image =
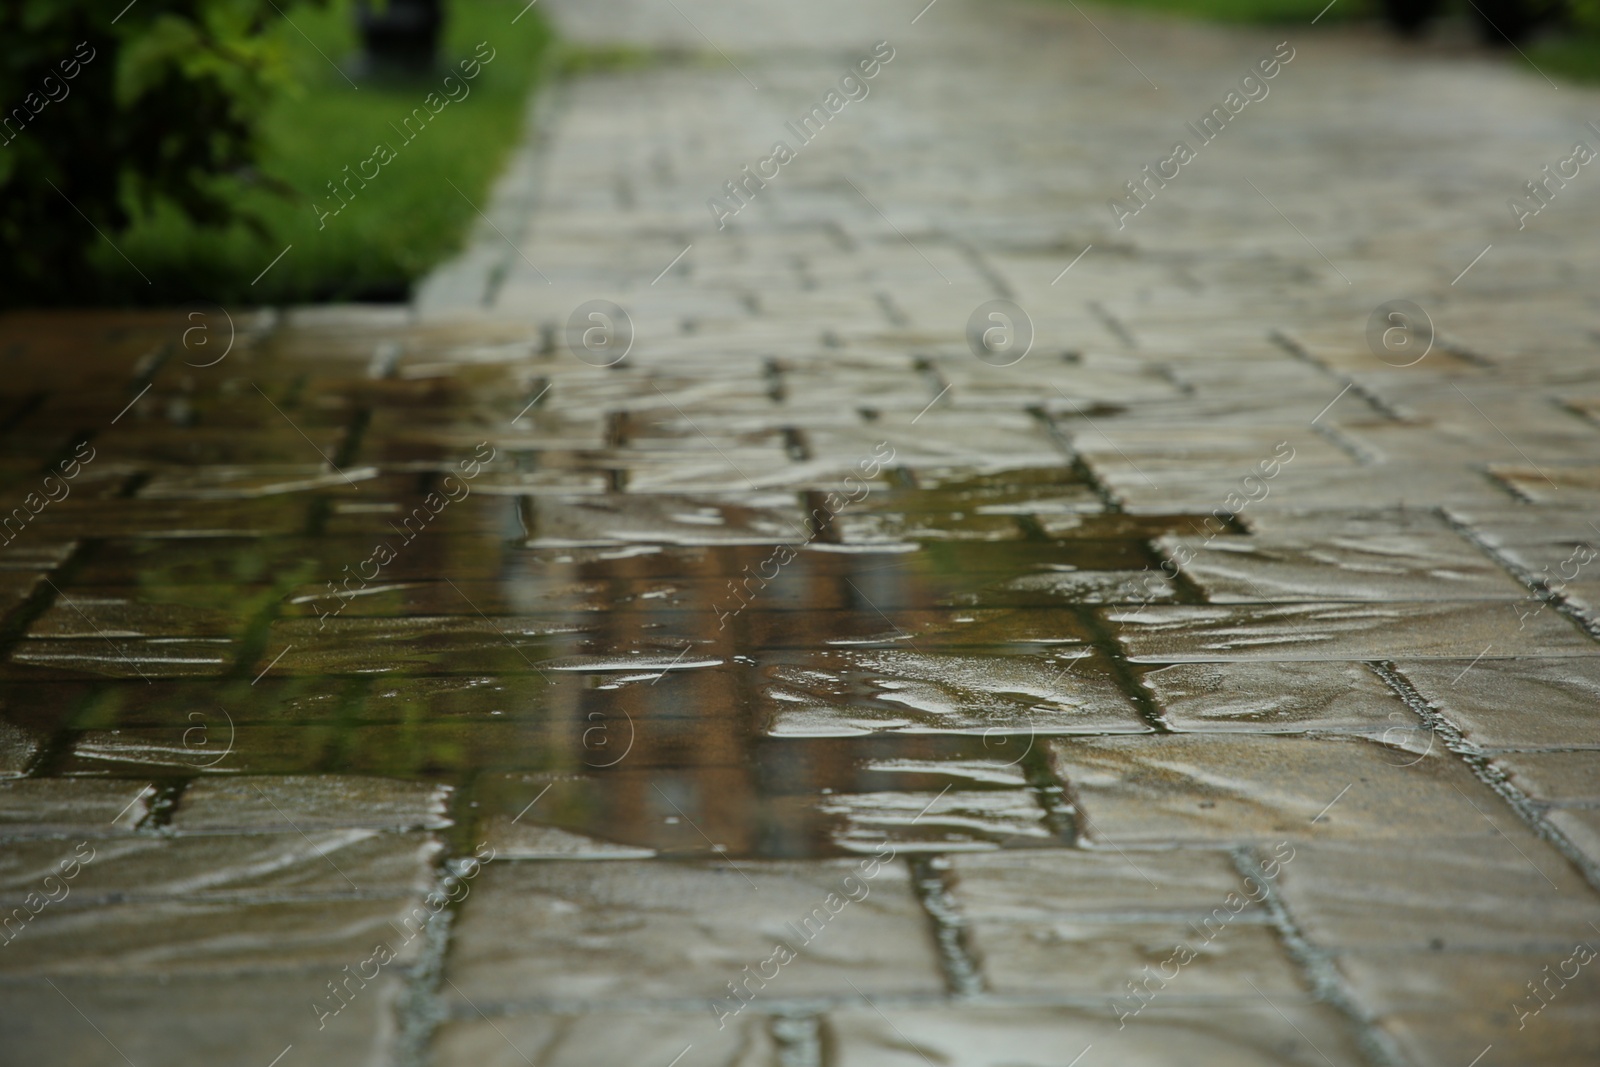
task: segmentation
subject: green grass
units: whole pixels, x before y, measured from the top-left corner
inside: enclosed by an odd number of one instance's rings
[[[1196,19],[1239,24],[1306,24],[1322,10],[1328,0],[1095,0],[1100,5],[1168,13]],[[1549,76],[1577,83],[1600,84],[1600,29],[1593,28],[1600,10],[1586,8],[1585,17],[1577,20],[1585,27],[1540,36],[1522,46],[1523,57],[1507,51],[1509,59]],[[1380,18],[1382,8],[1378,0],[1340,0],[1319,19],[1319,24]],[[1462,18],[1472,14],[1466,3],[1446,3],[1441,17]]]
[[[348,82],[329,60],[346,65],[358,49],[349,0],[334,0],[325,8],[284,5],[292,24],[278,26],[299,90],[274,103],[265,120],[261,173],[289,190],[286,196],[271,191],[266,182],[229,181],[235,202],[257,214],[266,228],[262,235],[239,223],[224,229],[197,227],[169,208],[143,216],[115,239],[123,252],[154,284],[146,285],[114,249],[102,244],[95,255],[108,301],[168,304],[205,300],[256,304],[346,299],[403,299],[411,282],[459,248],[476,214],[465,198],[482,207],[490,184],[521,135],[529,90],[544,68],[550,33],[536,8],[511,24],[526,0],[451,0],[439,72],[409,84]],[[486,40],[495,56],[470,83],[470,95],[448,104],[409,143],[395,128],[432,91],[443,97],[442,79]],[[391,146],[395,155],[340,211],[320,228],[315,205],[337,206],[326,185],[370,157],[379,142]],[[294,247],[254,285],[250,284],[285,247]]]
[[[1527,59],[1533,68],[1552,77],[1579,83],[1600,84],[1600,34],[1590,31],[1559,38],[1542,40],[1526,47]]]

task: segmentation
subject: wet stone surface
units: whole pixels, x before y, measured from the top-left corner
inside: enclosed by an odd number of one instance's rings
[[[1303,55],[1204,163],[1119,230],[1104,198],[1203,100],[1281,36],[1092,13],[1125,60],[1067,4],[551,1],[571,41],[637,49],[639,62],[571,78],[484,208],[495,221],[420,286],[412,305],[247,311],[228,358],[195,368],[179,313],[14,314],[0,320],[0,490],[18,507],[49,470],[76,461],[71,496],[13,516],[0,545],[0,1062],[206,1066],[1138,1067],[1593,1067],[1600,1024],[1590,952],[1600,948],[1600,528],[1600,406],[1593,383],[1594,204],[1565,197],[1563,225],[1511,235],[1489,211],[1596,101],[1459,55],[1393,51],[1363,29],[1285,29]],[[704,201],[876,40],[897,58],[723,229]],[[1408,369],[1376,360],[1355,326],[1405,288],[1455,340]],[[576,359],[563,330],[574,307],[602,296],[626,307],[636,343],[615,367]],[[973,358],[966,320],[995,298],[1026,309],[1036,344],[1008,367]]]

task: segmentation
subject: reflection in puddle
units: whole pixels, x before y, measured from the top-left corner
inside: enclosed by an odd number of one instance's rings
[[[718,612],[718,598],[790,536],[804,509],[792,493],[522,497],[476,494],[396,561],[385,583],[342,598],[337,616],[317,612],[321,579],[357,557],[387,512],[371,500],[333,509],[319,537],[104,540],[77,563],[75,614],[58,602],[41,616],[4,669],[20,687],[6,714],[41,739],[64,727],[92,731],[54,763],[59,772],[178,780],[215,775],[356,773],[448,783],[463,791],[451,814],[462,832],[521,857],[796,857],[847,853],[886,839],[915,852],[1016,848],[1072,839],[1072,813],[1049,788],[1035,737],[1151,731],[1152,723],[1128,693],[1105,637],[1078,605],[1182,600],[1181,590],[1161,578],[1152,589],[1148,540],[1174,528],[1175,521],[1105,514],[1093,493],[1060,469],[904,475],[840,517],[836,541],[810,543],[775,575],[747,585],[738,613]],[[221,767],[198,769],[183,758],[182,727],[195,706],[227,708],[239,740]],[[397,482],[377,480],[368,487],[393,495]],[[1065,535],[1044,534],[1043,515]],[[52,698],[87,684],[70,702]]]

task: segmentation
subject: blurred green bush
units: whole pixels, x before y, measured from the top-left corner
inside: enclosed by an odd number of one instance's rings
[[[0,300],[9,305],[54,302],[93,274],[91,258],[98,236],[84,221],[106,234],[122,231],[137,210],[164,202],[198,224],[252,223],[218,178],[247,174],[261,153],[260,120],[287,75],[281,43],[265,31],[279,16],[271,0],[168,0],[160,6],[135,4],[116,19],[102,0],[10,0],[0,8],[0,135],[0,237],[8,251],[0,261]]]
[[[0,305],[89,304],[273,303],[347,299],[405,299],[410,283],[459,246],[504,159],[522,134],[529,88],[545,71],[549,28],[523,0],[455,0],[448,4],[439,71],[409,81],[361,77],[352,0],[140,0],[117,17],[117,0],[0,0],[0,56],[0,108],[24,110],[8,129],[0,115],[0,232],[10,253],[0,264]],[[432,93],[445,95],[440,82],[483,42],[495,56],[468,85],[471,98],[451,103],[414,142],[404,144],[395,127]],[[336,218],[320,221],[316,205],[331,202],[330,186],[387,140],[400,154]],[[84,42],[93,55],[69,81],[62,66]],[[251,283],[290,244],[293,250]]]

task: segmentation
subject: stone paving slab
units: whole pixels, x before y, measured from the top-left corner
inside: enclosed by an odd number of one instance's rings
[[[1559,747],[1594,744],[1600,676],[1587,660],[1558,660],[1530,657],[1517,660],[1514,665],[1487,657],[1473,666],[1472,661],[1402,662],[1396,667],[1421,695],[1473,743],[1486,748],[1524,748]],[[1523,606],[1526,611],[1537,607],[1537,603]],[[1540,615],[1554,614],[1549,608]]]
[[[1334,839],[1367,841],[1419,835],[1450,839],[1474,839],[1495,833],[1482,814],[1485,805],[1495,806],[1497,797],[1460,763],[1437,752],[1419,759],[1405,750],[1361,739],[1279,738],[1235,734],[1205,735],[1188,734],[1146,737],[1060,739],[1047,743],[1053,765],[1081,810],[1090,834],[1104,842],[1227,842]],[[1516,829],[1527,840],[1535,839],[1526,829]]]
[[[635,862],[517,864],[489,868],[477,889],[478,905],[458,929],[450,971],[455,999],[494,1003],[665,1000],[687,999],[736,1009],[743,1003],[726,988],[730,975],[742,983],[743,998],[765,993],[763,976],[774,973],[772,996],[814,996],[836,990],[842,975],[873,993],[941,992],[943,985],[936,960],[922,932],[924,919],[909,889],[903,865],[868,859],[808,865],[750,864],[706,867]],[[581,947],[582,969],[574,969],[571,949]]]
[[[1592,757],[1588,751],[1508,754],[1496,760],[1496,764],[1509,774],[1512,784],[1530,796],[1548,802],[1589,806],[1600,805],[1600,781],[1592,774]]]
[[[1162,541],[1163,551],[1194,556],[1187,571],[1212,603],[1360,600],[1391,601],[1526,599],[1527,589],[1435,517],[1430,522],[1362,523],[1309,515],[1291,523],[1269,513],[1252,538],[1216,540],[1176,537]],[[1296,537],[1294,525],[1307,532]]]
[[[937,1055],[949,1062],[994,1067],[1016,1062],[1066,1062],[1089,1046],[1116,1048],[1120,1063],[1153,1065],[1172,1062],[1173,1048],[1182,1048],[1186,1062],[1209,1065],[1356,1064],[1362,1062],[1359,1052],[1342,1032],[1338,1020],[1325,1010],[1285,1004],[1280,1010],[1258,997],[1248,1000],[1216,1000],[1202,1006],[1154,1004],[1119,1028],[1116,1015],[1104,1010],[997,1008],[959,1012],[858,1009],[829,1015],[843,1065],[911,1065]]]
[[[118,638],[98,637],[72,639],[30,638],[19,643],[0,675],[11,681],[59,681],[100,678],[135,679],[146,682],[154,678],[219,677],[227,671],[238,655],[236,643],[226,637],[198,638]]]
[[[1545,816],[1547,822],[1565,836],[1575,849],[1581,852],[1591,866],[1600,864],[1600,813],[1582,809],[1552,809]]]
[[[1259,991],[1281,1004],[1302,1003],[1309,998],[1296,964],[1286,953],[1274,930],[1240,922],[1215,935],[1205,935],[1189,923],[1121,922],[1107,925],[1054,920],[1029,923],[973,923],[970,928],[973,948],[984,961],[989,986],[996,994],[1025,997],[1096,996],[1113,1001],[1147,976],[1146,967],[1154,968],[1158,983],[1186,959],[1183,969],[1160,988],[1162,996],[1212,999],[1249,997]]]
[[[0,782],[0,833],[8,838],[63,837],[76,834],[106,836],[133,829],[149,814],[153,791],[148,782],[74,779],[26,779]]]
[[[1600,1012],[1596,1007],[1596,982],[1592,968],[1562,963],[1573,958],[1572,944],[1555,951],[1539,954],[1486,953],[1401,956],[1383,952],[1352,954],[1341,958],[1340,967],[1350,973],[1359,995],[1375,1004],[1392,1005],[1382,1023],[1416,1061],[1429,1067],[1460,1062],[1462,1056],[1480,1055],[1490,1044],[1501,1048],[1510,1062],[1581,1062],[1597,1054]],[[1539,994],[1529,991],[1529,982],[1535,983]]]
[[[1559,948],[1594,936],[1589,922],[1600,922],[1595,901],[1584,889],[1584,884],[1556,850],[1502,819],[1493,829],[1483,819],[1484,833],[1472,838],[1369,840],[1354,848],[1348,842],[1307,844],[1287,866],[1281,882],[1284,898],[1304,930],[1317,944],[1343,951],[1410,950],[1443,952],[1504,950],[1532,952]],[[1370,906],[1374,898],[1385,902],[1380,910]]]
[[[1346,603],[1325,601],[1236,607],[1149,606],[1137,612],[1108,611],[1131,658],[1138,662],[1193,662],[1211,660],[1379,660],[1391,657],[1404,659],[1467,660],[1492,652],[1494,657],[1590,657],[1597,651],[1593,641],[1560,614],[1548,611],[1519,620],[1507,600],[1481,601]]]
[[[286,774],[320,762],[340,742],[336,730],[326,727],[227,725],[220,713],[210,714],[211,725],[176,730],[169,726],[85,731],[59,766],[63,774],[210,774],[225,759],[230,773]],[[209,741],[212,730],[216,735],[214,744]],[[224,748],[230,740],[234,748]]]
[[[1149,670],[1140,676],[1141,685],[1150,692],[1166,723],[1176,730],[1188,732],[1235,731],[1255,733],[1287,733],[1341,731],[1374,731],[1381,737],[1395,737],[1416,728],[1413,712],[1365,664],[1318,660],[1279,662],[1242,661],[1178,663]]]
[[[320,1029],[312,1004],[327,994],[328,971],[321,969],[219,980],[217,976],[171,975],[161,982],[75,976],[27,979],[0,978],[8,1055],[20,1062],[52,1062],[68,1067],[96,1067],[121,1053],[134,1063],[160,1063],[184,1066],[220,1063],[269,1063],[290,1044],[314,1062],[360,1064],[383,1062],[393,1056],[398,1041],[392,1015],[402,989],[388,977],[370,985],[336,1018]],[[149,1025],[153,1016],[163,1019],[160,1026]]]
[[[449,787],[368,777],[304,776],[211,778],[197,782],[186,790],[171,824],[177,831],[201,833],[218,832],[305,830],[360,826],[382,829],[439,828],[449,824],[445,816],[450,792]]]
[[[92,908],[53,908],[42,913],[8,944],[0,970],[5,975],[148,976],[213,973],[225,976],[322,966],[334,977],[343,965],[353,965],[371,956],[375,943],[403,941],[394,931],[423,902],[418,898],[404,900],[338,901],[300,901],[248,904],[179,899],[138,903],[114,903]],[[419,943],[400,945],[396,955],[403,964],[415,961]]]
[[[1070,733],[1145,732],[1150,728],[1100,665],[1087,663],[1078,649],[1052,655],[985,656],[923,653],[915,649],[826,653],[772,664],[763,700],[773,736],[847,736],[888,731],[908,733],[959,732],[988,735],[994,731],[1022,735]]]
[[[433,1052],[441,1064],[479,1064],[488,1067],[514,1067],[532,1061],[552,1067],[570,1067],[600,1062],[669,1061],[687,1050],[695,1052],[695,1062],[720,1067],[761,1067],[781,1063],[779,1047],[770,1030],[774,1020],[755,1015],[729,1021],[723,1029],[708,1028],[700,1018],[681,1014],[640,1012],[573,1015],[506,1016],[494,1019],[479,1018],[454,1020],[441,1027]]]
[[[36,759],[45,741],[44,732],[8,723],[0,723],[0,778],[21,777]]]
[[[954,894],[968,920],[996,923],[1111,917],[1148,921],[1155,917],[1203,917],[1229,894],[1244,888],[1229,855],[1215,850],[1188,849],[1159,851],[1139,850],[1131,852],[1095,851],[1004,852],[956,857],[951,864],[955,873]],[[1075,887],[1069,896],[1055,891],[1064,883]]]
[[[18,904],[48,876],[61,880],[64,861],[79,860],[62,905],[165,898],[252,900],[256,901],[360,895],[392,896],[422,893],[432,888],[432,865],[443,846],[437,839],[421,834],[391,835],[365,829],[341,829],[304,835],[293,832],[230,837],[220,842],[193,838],[130,836],[114,841],[97,841],[83,851],[54,840],[10,843],[0,861],[0,906]]]

